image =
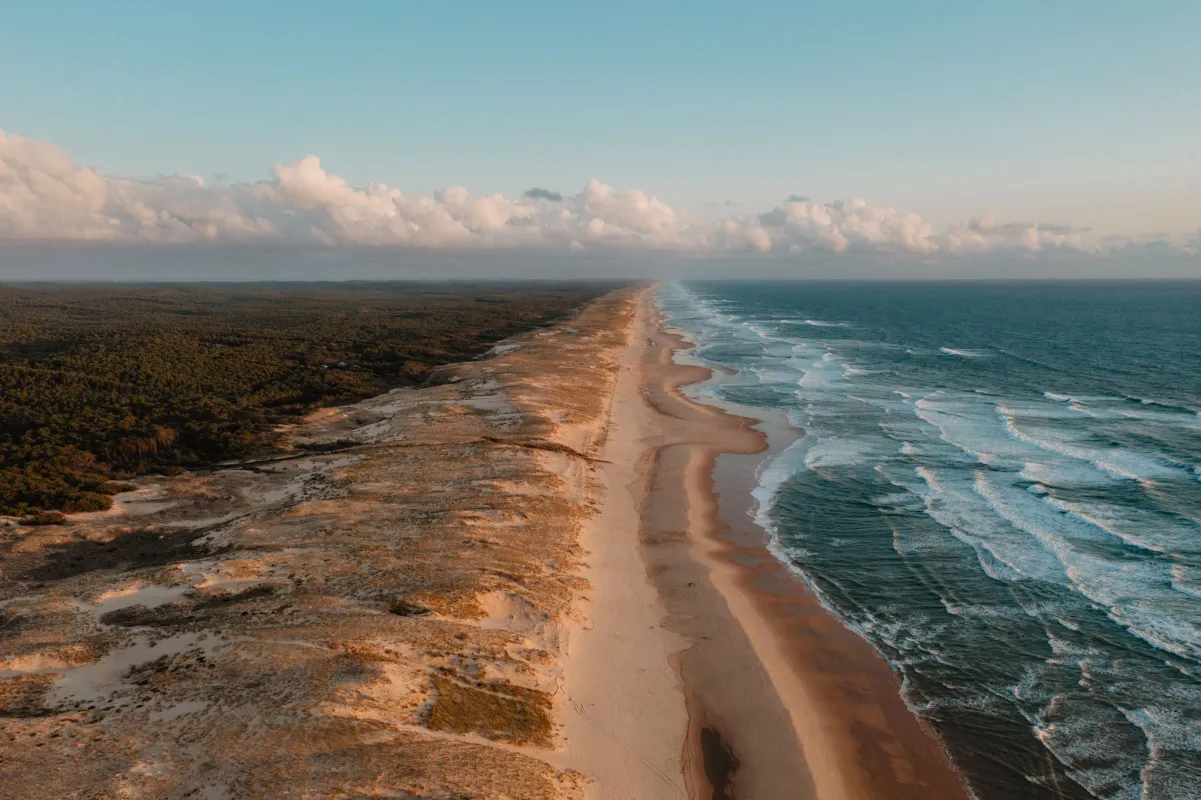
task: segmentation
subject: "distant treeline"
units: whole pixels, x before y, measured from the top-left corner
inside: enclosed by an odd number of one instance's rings
[[[420,384],[435,366],[471,358],[498,340],[556,318],[613,287],[599,284],[502,284],[359,283],[99,286],[0,286],[0,514],[26,514],[39,510],[83,511],[108,509],[122,479],[151,472],[173,473],[189,466],[240,458],[269,449],[278,438],[273,428],[315,408],[366,397],[393,387]]]

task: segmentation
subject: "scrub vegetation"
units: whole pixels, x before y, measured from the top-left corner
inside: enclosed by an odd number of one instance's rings
[[[477,356],[496,341],[564,315],[612,287],[599,284],[507,283],[404,283],[282,284],[52,285],[0,286],[0,513],[53,522],[58,518],[43,513],[106,510],[113,494],[129,488],[120,481],[151,472],[165,473],[269,452],[280,441],[279,427],[316,408],[360,399],[394,387],[421,385],[435,367]]]

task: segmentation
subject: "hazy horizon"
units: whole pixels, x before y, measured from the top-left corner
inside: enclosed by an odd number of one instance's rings
[[[95,246],[91,245],[0,247],[0,282],[23,283],[44,281],[191,282],[454,280],[504,279],[833,280],[1026,280],[1201,279],[1201,258],[1184,254],[1131,257],[1076,254],[942,258],[900,258],[878,255],[815,254],[802,258],[771,255],[718,255],[701,258],[693,255],[632,253],[563,254],[540,252],[457,253],[404,251],[385,248],[332,248],[216,246]]]

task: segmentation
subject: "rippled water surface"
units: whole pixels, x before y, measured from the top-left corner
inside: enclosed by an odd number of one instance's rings
[[[778,554],[802,573],[826,605],[876,646],[899,673],[909,705],[931,721],[980,798],[1199,798],[1201,782],[1201,283],[888,284],[709,284],[667,285],[659,295],[664,310],[700,347],[699,356],[738,371],[734,379],[702,390],[715,399],[784,412],[805,435],[760,469],[758,520],[772,533]]]

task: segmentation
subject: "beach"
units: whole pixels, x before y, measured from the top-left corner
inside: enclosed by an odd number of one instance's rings
[[[753,477],[744,474],[726,487],[732,512],[721,509],[713,469],[720,454],[759,454],[767,444],[754,422],[684,398],[680,388],[710,377],[706,368],[673,363],[673,353],[690,345],[664,329],[649,290],[642,295],[615,394],[608,447],[605,510],[584,535],[593,586],[592,613],[609,622],[574,634],[567,664],[568,742],[589,741],[591,754],[576,761],[584,773],[596,778],[596,797],[835,798],[965,797],[964,791],[936,737],[903,705],[895,678],[876,652],[819,606],[806,587],[764,548],[764,535],[745,518]],[[648,595],[630,561],[634,545],[641,553],[647,578],[656,591]],[[679,742],[683,788],[670,778],[672,750]],[[633,504],[641,508],[637,543],[628,527]],[[677,692],[665,692],[671,681],[665,662],[675,671]],[[678,728],[681,701],[686,711],[686,734]],[[637,596],[639,607],[622,607]],[[613,662],[594,654],[615,653]]]
[[[763,533],[746,518],[754,465],[768,443],[754,421],[688,400],[681,389],[709,377],[709,370],[673,360],[688,344],[663,327],[651,285],[611,293],[557,324],[512,338],[480,360],[441,369],[429,386],[318,412],[288,432],[295,454],[167,478],[140,479],[111,512],[74,515],[67,526],[7,528],[3,607],[8,631],[0,658],[0,700],[11,731],[0,752],[23,797],[152,796],[354,796],[580,798],[957,798],[965,795],[936,738],[906,709],[891,671],[870,647],[819,606],[804,584],[766,551]]]

